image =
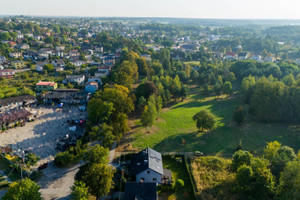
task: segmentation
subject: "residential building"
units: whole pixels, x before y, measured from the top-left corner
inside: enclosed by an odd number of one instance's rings
[[[71,64],[77,67],[81,67],[84,63],[84,61],[78,60],[70,62]]]
[[[248,54],[244,52],[242,52],[238,54],[238,59],[240,60],[244,60],[248,58]]]
[[[19,44],[14,47],[17,49],[26,50],[30,48],[31,47],[27,44]]]
[[[236,54],[233,52],[227,52],[225,56],[225,59],[235,59],[236,58]]]
[[[273,57],[265,57],[264,60],[266,62],[274,62],[275,60],[275,58]]]
[[[256,55],[252,56],[252,59],[257,61],[261,61],[262,60],[262,56],[260,55]]]
[[[39,54],[37,52],[31,51],[27,51],[27,52],[23,54],[25,55],[23,55],[25,60],[28,59],[35,61],[37,61],[39,58]]]
[[[111,68],[112,67],[104,66],[100,66],[102,67],[98,67],[98,72],[105,72],[107,76],[108,75],[109,75]]]
[[[55,49],[57,51],[64,51],[65,50],[65,46],[61,45],[60,46],[56,46]]]
[[[19,110],[17,111],[13,111],[0,115],[0,127],[5,127],[10,128],[14,126],[17,122],[22,123],[26,123],[28,121],[28,117],[32,114],[29,111],[25,110]]]
[[[77,50],[72,50],[69,52],[69,56],[80,56],[80,52]]]
[[[37,83],[36,86],[36,91],[39,92],[48,91],[57,89],[58,86],[57,83],[53,82],[45,82],[41,81]]]
[[[9,57],[14,58],[18,58],[22,57],[22,53],[18,52],[12,52],[14,53],[9,53]]]
[[[57,103],[76,104],[86,104],[89,98],[89,94],[83,91],[84,92],[79,92],[79,90],[77,89],[57,89],[55,90],[49,91],[44,94],[42,98],[43,98],[44,103]]]
[[[31,105],[35,103],[36,102],[36,98],[34,96],[30,95],[23,95],[19,96],[13,97],[8,98],[0,99],[0,112],[5,112],[9,111],[13,109],[20,108],[22,107]]]
[[[21,69],[25,67],[25,65],[24,61],[18,60],[16,61],[11,61],[11,66],[16,69]]]
[[[97,77],[89,77],[88,79],[88,83],[93,82],[93,81],[98,83],[98,85],[102,85],[102,83],[101,78]]]
[[[67,78],[63,80],[63,83],[75,83],[79,85],[84,83],[85,79],[85,76],[83,75],[69,75],[65,77]]]
[[[99,78],[102,77],[106,77],[108,75],[107,72],[103,71],[98,71],[96,72],[95,73],[95,77]]]
[[[89,82],[85,87],[85,92],[94,94],[98,89],[98,87],[99,87],[97,82],[93,81],[94,82]]]
[[[135,177],[136,182],[142,182],[149,183],[147,182],[162,183],[163,169],[162,157],[160,153],[150,148],[146,148],[146,149],[132,156],[130,170],[133,177]]]
[[[11,69],[3,69],[5,70],[0,70],[0,77],[8,78],[12,78],[15,74],[15,71]]]
[[[142,55],[139,57],[144,58],[147,60],[145,61],[151,61],[151,55]]]
[[[150,183],[129,182],[125,183],[125,189],[124,200],[158,200],[158,197],[156,183]]]
[[[36,66],[36,71],[42,72],[43,70],[44,72],[44,63],[40,62],[41,63],[37,63]]]

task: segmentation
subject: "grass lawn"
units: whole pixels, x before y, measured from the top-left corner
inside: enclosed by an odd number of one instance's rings
[[[176,200],[194,200],[195,198],[193,194],[193,191],[191,181],[189,178],[189,175],[186,169],[184,162],[179,162],[174,159],[173,159],[168,156],[163,156],[163,167],[172,171],[172,177],[175,184],[176,180],[180,179],[184,181],[184,187],[182,191],[175,192],[164,192],[159,195],[163,198],[161,199]]]
[[[184,64],[189,64],[193,66],[194,65],[200,65],[200,61],[186,61],[188,62],[184,62]]]
[[[137,119],[132,122],[135,126],[131,134],[125,136],[124,142],[131,144],[133,148],[141,149],[149,147],[161,152],[184,152],[201,151],[209,155],[213,155],[231,157],[238,145],[240,140],[242,140],[243,149],[251,151],[253,153],[261,153],[267,142],[276,140],[283,144],[291,147],[298,151],[299,138],[297,132],[292,130],[287,124],[272,123],[260,123],[249,120],[240,128],[232,123],[232,115],[237,106],[241,104],[238,94],[233,95],[230,97],[223,96],[217,97],[213,96],[209,97],[203,97],[197,91],[186,100],[163,110],[158,119],[152,127],[147,128],[143,128]],[[210,110],[216,117],[217,122],[214,130],[203,133],[197,133],[196,124],[192,119],[193,115],[204,109]]]

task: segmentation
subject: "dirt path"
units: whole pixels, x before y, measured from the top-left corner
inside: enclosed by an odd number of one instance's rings
[[[38,182],[38,184],[42,186],[41,187],[40,192],[41,192],[44,199],[45,200],[63,200],[70,199],[70,195],[71,191],[70,188],[73,184],[74,182],[74,178],[79,169],[79,167],[84,163],[82,162],[78,164],[69,168],[62,169],[57,167],[52,163],[49,163],[48,168],[46,168],[43,172],[43,176]]]

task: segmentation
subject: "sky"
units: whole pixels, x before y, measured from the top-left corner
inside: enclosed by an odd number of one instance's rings
[[[67,16],[83,16],[106,17],[165,17],[188,18],[201,18],[224,19],[300,19],[300,11],[299,13],[300,4],[300,0],[0,0],[0,15],[10,15]]]

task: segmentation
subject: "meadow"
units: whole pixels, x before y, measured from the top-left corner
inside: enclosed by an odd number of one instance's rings
[[[242,103],[238,93],[230,96],[223,95],[219,96],[205,96],[201,95],[201,91],[197,91],[191,95],[185,100],[163,109],[155,123],[152,127],[142,127],[138,118],[133,121],[135,127],[131,133],[125,136],[125,141],[131,145],[135,149],[140,150],[144,148],[149,147],[161,152],[187,152],[200,151],[207,155],[214,155],[227,157],[231,157],[241,141],[243,149],[251,151],[254,154],[261,154],[267,142],[276,140],[281,143],[292,147],[298,152],[298,147],[299,138],[297,130],[294,130],[291,125],[278,123],[263,123],[254,121],[251,116],[247,116],[247,119],[244,125],[239,126],[232,122],[232,116],[235,109]],[[210,110],[216,117],[216,124],[213,130],[206,132],[198,132],[195,122],[191,119],[196,113],[204,109]]]

